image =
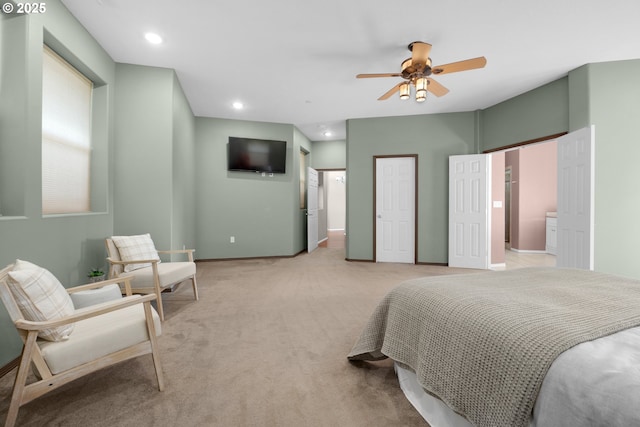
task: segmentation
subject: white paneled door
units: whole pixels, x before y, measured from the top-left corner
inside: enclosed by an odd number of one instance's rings
[[[307,246],[308,252],[311,252],[318,247],[318,172],[314,169],[309,167],[307,173],[308,173],[307,180]]]
[[[557,143],[558,155],[558,186],[556,263],[558,267],[566,267],[592,270],[594,266],[594,242],[593,238],[594,222],[594,201],[593,197],[594,185],[594,125],[567,134],[559,138]]]
[[[449,157],[449,255],[448,262],[449,266],[455,267],[485,269],[489,268],[490,252],[490,215],[489,211],[491,156],[484,154],[476,155],[458,155]]]
[[[376,173],[376,261],[381,262],[415,263],[415,244],[416,176],[416,157],[379,157],[375,159]]]

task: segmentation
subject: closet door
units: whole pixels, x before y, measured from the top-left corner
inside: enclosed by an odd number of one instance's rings
[[[415,249],[416,193],[416,157],[375,157],[375,165],[376,187],[375,191],[376,203],[375,233],[376,253],[376,262],[415,263],[416,253]]]

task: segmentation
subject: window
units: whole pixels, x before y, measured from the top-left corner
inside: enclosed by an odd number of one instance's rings
[[[91,124],[93,83],[48,47],[44,45],[43,66],[42,135],[42,214],[79,213],[91,211],[90,194]]]

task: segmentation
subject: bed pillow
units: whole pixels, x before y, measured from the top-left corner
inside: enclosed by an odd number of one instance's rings
[[[13,270],[8,273],[8,286],[25,319],[32,321],[42,321],[53,320],[73,314],[74,310],[73,302],[66,290],[53,274],[43,268],[29,262],[21,260],[16,260]],[[74,328],[74,323],[44,330],[39,332],[39,337],[51,341],[60,341],[68,339]]]
[[[120,255],[121,261],[150,260],[158,260],[160,263],[160,258],[149,233],[141,235],[125,236],[112,236],[112,240],[116,246]],[[151,263],[142,263],[138,264],[129,264],[125,265],[124,272],[130,272],[141,268],[150,267]]]

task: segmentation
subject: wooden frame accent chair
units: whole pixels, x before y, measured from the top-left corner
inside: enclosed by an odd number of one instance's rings
[[[109,264],[109,279],[126,276],[130,276],[132,280],[131,288],[133,293],[144,294],[155,293],[158,312],[162,321],[165,318],[161,292],[187,281],[191,282],[195,300],[199,300],[196,278],[196,265],[193,258],[194,249],[172,250],[157,250],[149,234],[128,236],[113,236],[105,241],[108,255],[107,260]],[[188,260],[183,262],[176,261],[164,262],[160,260],[159,254],[186,254]]]
[[[132,295],[129,276],[66,289],[45,269],[25,261],[18,260],[0,271],[0,297],[24,344],[16,376],[6,420],[5,427],[13,427],[17,419],[19,408],[29,402],[76,379],[125,360],[151,353],[159,391],[164,390],[164,381],[156,337],[161,333],[161,323],[158,315],[150,303],[156,295]],[[110,286],[114,288],[116,298],[85,307],[76,309],[70,295],[99,292],[98,288],[106,289]],[[28,383],[30,369],[33,368],[36,378],[35,382]],[[122,297],[118,289],[120,285],[124,287],[126,296]]]

